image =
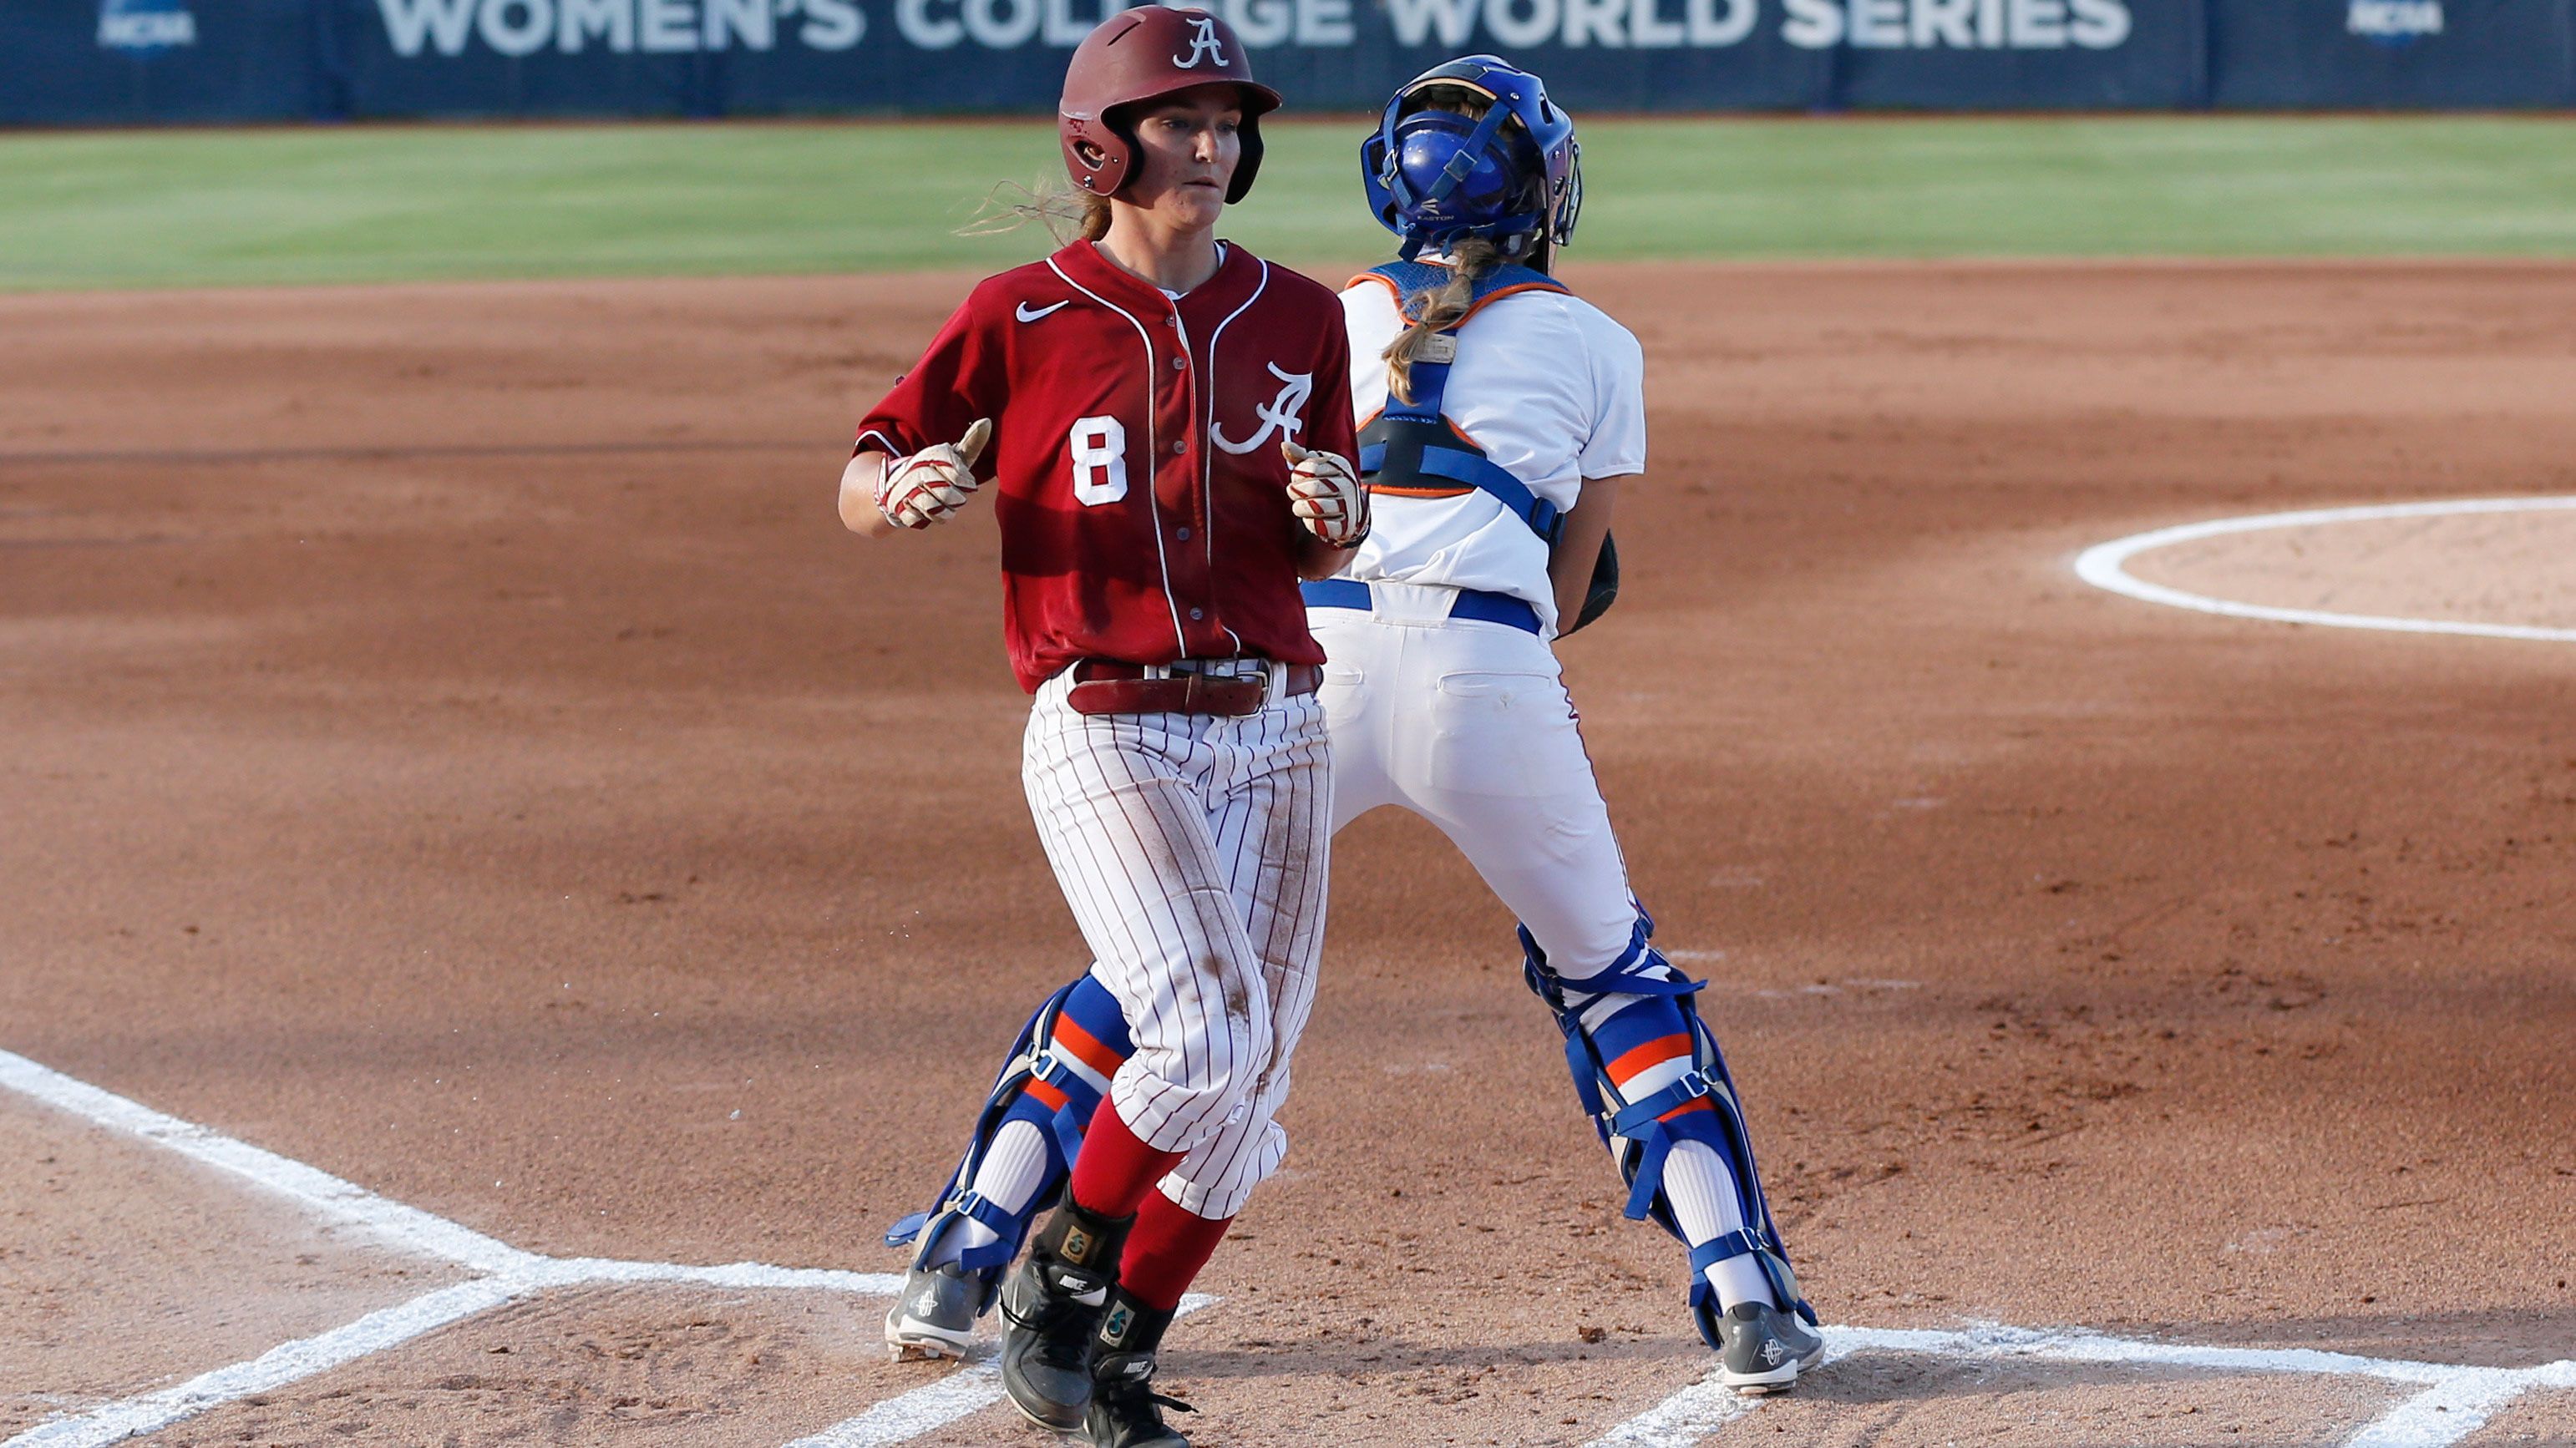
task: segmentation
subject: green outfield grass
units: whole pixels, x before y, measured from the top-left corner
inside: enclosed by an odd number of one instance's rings
[[[1000,181],[1058,177],[1052,133],[1040,123],[379,127],[0,136],[0,289],[346,282],[421,278],[691,275],[994,266],[1036,254],[1037,234],[967,239],[954,234]],[[1585,258],[2378,255],[2576,256],[2576,119],[2483,117],[2157,117],[2053,119],[1944,118],[1597,120],[1583,129],[1591,197],[1577,247]],[[1354,157],[1358,121],[1274,125],[1264,183],[1226,230],[1281,260],[1324,264],[1371,256],[1387,243],[1360,209]]]

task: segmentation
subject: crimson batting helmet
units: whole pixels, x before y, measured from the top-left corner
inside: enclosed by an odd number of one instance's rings
[[[1129,177],[1135,154],[1133,127],[1125,113],[1146,102],[1203,84],[1232,84],[1240,92],[1243,117],[1240,157],[1225,197],[1229,204],[1241,201],[1252,185],[1263,153],[1257,118],[1281,104],[1279,94],[1253,80],[1247,52],[1229,25],[1208,10],[1148,5],[1111,16],[1084,38],[1071,59],[1059,106],[1059,130],[1066,166],[1076,186],[1103,197],[1114,195]]]

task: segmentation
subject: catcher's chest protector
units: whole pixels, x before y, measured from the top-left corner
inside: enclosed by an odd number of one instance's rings
[[[1360,430],[1360,468],[1372,494],[1440,499],[1483,490],[1527,525],[1553,549],[1563,528],[1562,512],[1489,457],[1444,415],[1445,391],[1457,353],[1459,329],[1489,303],[1520,292],[1545,291],[1571,295],[1570,287],[1526,265],[1504,264],[1475,279],[1471,305],[1414,358],[1409,374],[1412,402],[1401,401],[1390,388],[1383,410]],[[1399,312],[1409,320],[1419,316],[1427,295],[1453,280],[1450,267],[1396,260],[1370,270],[1396,291]],[[1618,592],[1618,567],[1615,549],[1605,537],[1579,618],[1563,622],[1559,634],[1571,633],[1606,612]]]

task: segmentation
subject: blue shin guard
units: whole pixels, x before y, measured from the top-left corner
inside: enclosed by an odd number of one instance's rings
[[[1756,1169],[1750,1138],[1733,1082],[1713,1035],[1701,1021],[1692,998],[1705,984],[1682,975],[1651,946],[1652,920],[1641,910],[1630,945],[1612,965],[1574,981],[1556,974],[1525,927],[1520,932],[1528,984],[1552,1010],[1565,1040],[1567,1061],[1579,1098],[1630,1187],[1626,1216],[1655,1222],[1687,1243],[1662,1184],[1666,1159],[1680,1141],[1700,1141],[1731,1168],[1744,1227],[1691,1249],[1690,1307],[1703,1338],[1715,1349],[1720,1306],[1704,1269],[1737,1256],[1754,1255],[1778,1302],[1813,1325],[1818,1317],[1801,1296]],[[1678,1080],[1629,1100],[1612,1077],[1610,1064],[1632,1048],[1676,1036],[1687,1037],[1692,1065]]]
[[[1122,1060],[1133,1048],[1121,1010],[1108,990],[1087,974],[1047,998],[1017,1036],[979,1114],[964,1153],[930,1211],[908,1215],[885,1234],[889,1247],[917,1243],[914,1267],[927,1267],[946,1234],[971,1220],[995,1233],[1000,1240],[965,1249],[957,1256],[960,1268],[995,1281],[1020,1250],[1035,1216],[1052,1202],[1067,1177],[1087,1126],[1102,1100],[1105,1081],[1056,1043],[1058,1023],[1068,1021]],[[1046,1150],[1045,1177],[1016,1210],[988,1199],[975,1190],[976,1177],[1001,1129],[1017,1120],[1037,1127]]]

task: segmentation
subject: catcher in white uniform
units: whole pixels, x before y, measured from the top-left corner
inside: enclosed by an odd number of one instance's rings
[[[1748,1393],[1782,1391],[1824,1351],[1766,1204],[1736,1091],[1686,978],[1651,945],[1652,921],[1634,897],[1550,642],[1608,608],[1618,577],[1608,529],[1618,490],[1646,465],[1642,351],[1631,333],[1547,274],[1575,227],[1582,189],[1572,120],[1546,100],[1539,78],[1487,55],[1436,66],[1398,90],[1361,152],[1371,210],[1402,240],[1398,259],[1357,278],[1343,294],[1374,529],[1338,577],[1305,586],[1312,630],[1329,660],[1320,694],[1333,744],[1334,828],[1382,804],[1406,807],[1443,830],[1518,918],[1527,981],[1559,1021],[1578,1095],[1630,1186],[1627,1215],[1657,1221],[1689,1247],[1689,1307],[1729,1386]],[[998,1274],[1067,1170],[1092,1106],[1127,1043],[1060,1022],[1101,1020],[1088,976],[1052,996],[1017,1042],[938,1209],[899,1225],[890,1242],[918,1240],[917,1279]],[[929,1321],[906,1304],[973,1301],[975,1293],[907,1291],[887,1321],[898,1355],[960,1349],[972,1321]]]

